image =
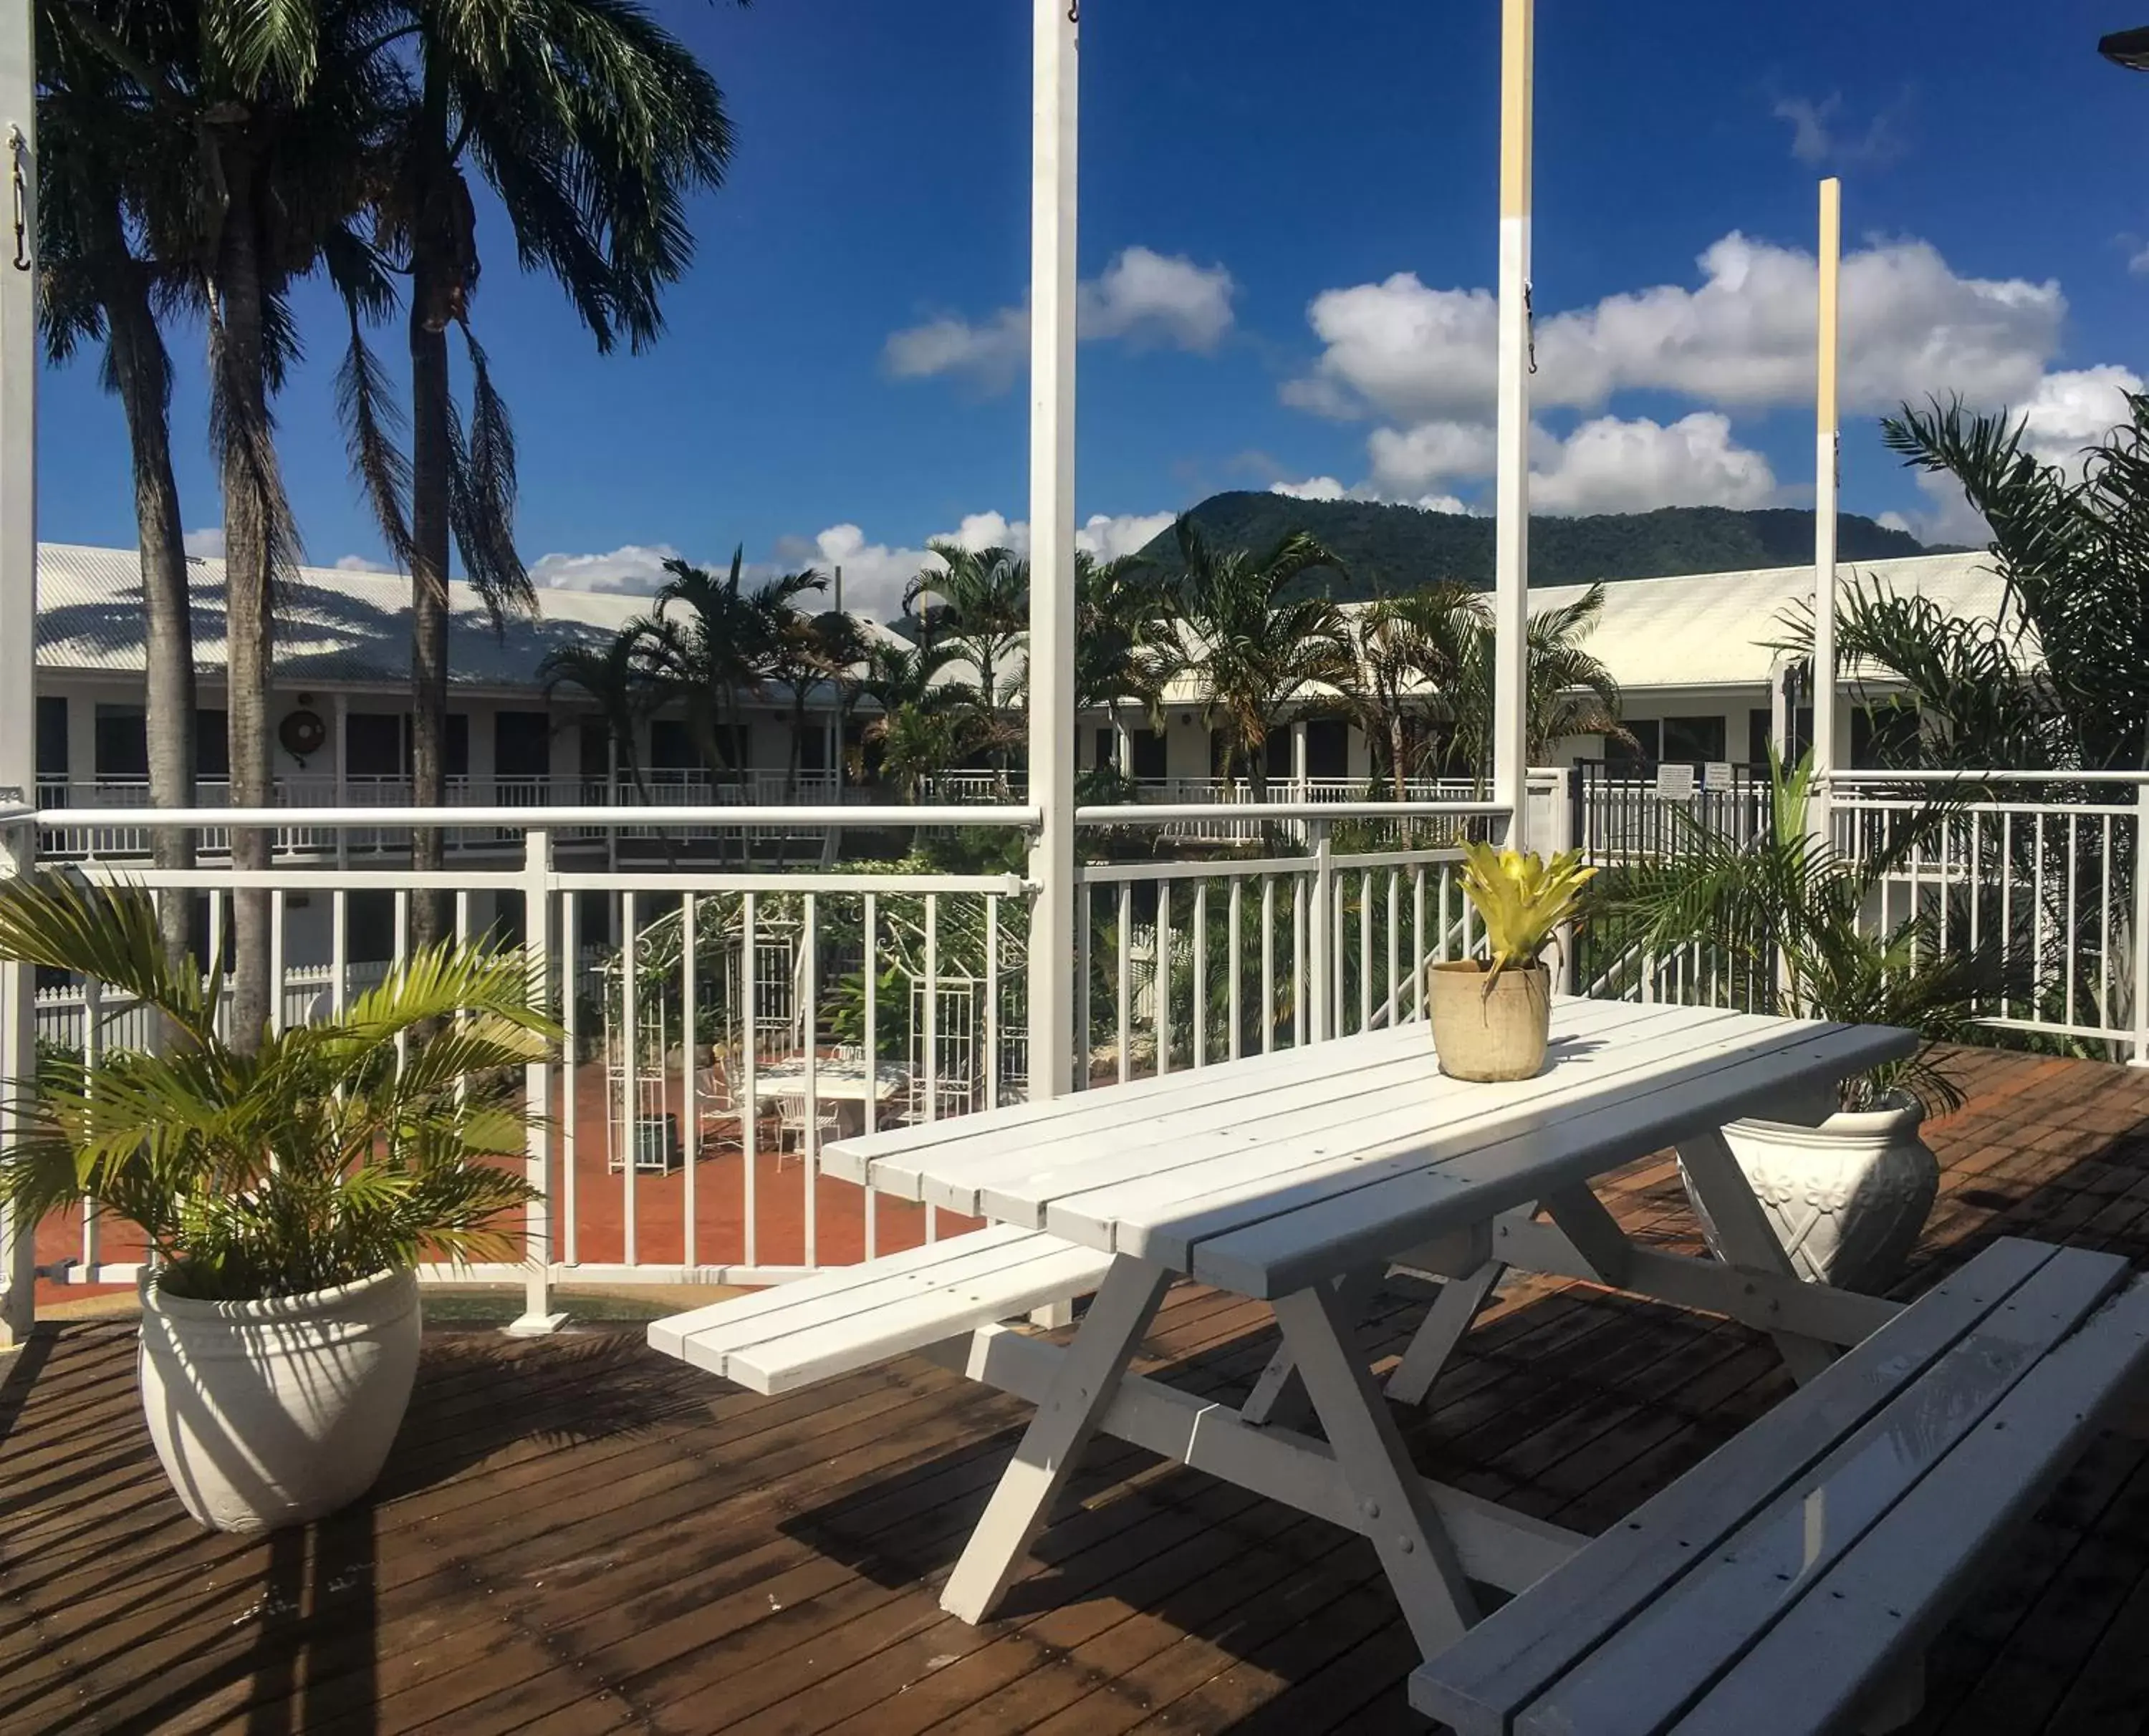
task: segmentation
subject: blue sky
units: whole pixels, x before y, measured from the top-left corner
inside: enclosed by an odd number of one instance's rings
[[[2141,19],[2071,0],[1937,8],[1834,3],[1761,9],[1679,0],[1541,0],[1538,13],[1536,265],[1539,510],[1623,510],[1683,501],[1799,504],[1811,497],[1810,268],[1816,178],[1845,178],[1847,365],[1845,504],[1940,536],[1975,535],[1957,502],[1918,486],[1880,448],[1871,415],[1904,395],[1950,391],[2024,410],[2055,458],[2079,444],[2149,368],[2149,193],[2136,168],[2149,122],[2149,81],[2096,58],[2098,33]],[[514,410],[521,454],[523,553],[547,581],[637,585],[661,555],[845,564],[853,598],[884,602],[929,537],[1022,518],[1026,467],[1019,323],[1027,276],[1029,7],[1020,0],[762,0],[748,11],[700,0],[661,0],[656,9],[716,70],[738,127],[731,184],[697,204],[697,264],[670,296],[668,335],[644,356],[599,358],[548,280],[518,278],[504,226],[490,214],[475,321]],[[1217,488],[1278,486],[1477,506],[1488,500],[1489,289],[1494,271],[1497,1],[1084,0],[1082,259],[1088,303],[1080,376],[1080,511],[1108,549]],[[120,415],[82,361],[48,375],[42,403],[41,533],[48,539],[131,545],[132,510]],[[310,560],[378,560],[382,549],[348,477],[330,391],[340,339],[333,309],[303,300],[311,359],[279,405],[289,481]],[[186,370],[173,415],[186,522],[212,536],[220,516],[205,450],[198,329],[171,335]]]

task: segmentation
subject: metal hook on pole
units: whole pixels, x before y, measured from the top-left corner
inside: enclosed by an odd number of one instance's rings
[[[1534,338],[1533,285],[1527,282],[1523,284],[1523,304],[1527,352],[1527,372],[1533,376],[1538,371]]]
[[[10,163],[11,210],[13,241],[13,266],[18,271],[28,272],[32,268],[28,225],[27,140],[19,127],[11,123],[8,128],[8,144]]]
[[[1079,25],[1080,20],[1080,0],[1069,0],[1066,15],[1069,23]]]

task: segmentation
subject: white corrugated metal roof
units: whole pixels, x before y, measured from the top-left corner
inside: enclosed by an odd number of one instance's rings
[[[1786,616],[1813,596],[1813,568],[1806,566],[1605,581],[1606,603],[1584,647],[1608,666],[1623,690],[1767,686],[1777,657],[1769,642],[1787,637]],[[1838,583],[1929,596],[1952,617],[1990,621],[1998,616],[2005,586],[1985,554],[1934,555],[1840,565]],[[1532,615],[1578,602],[1590,587],[1578,584],[1532,588],[1529,601]],[[1204,688],[1197,670],[1176,679],[1166,695],[1167,704],[1199,703]]]
[[[275,662],[279,683],[402,687],[410,679],[410,581],[402,575],[305,566],[286,587],[276,616]],[[42,669],[113,674],[139,672],[145,669],[143,599],[137,551],[43,543],[39,550],[38,665]],[[627,622],[653,606],[647,595],[540,589],[535,617],[514,619],[496,633],[471,586],[451,582],[450,680],[465,687],[524,688],[538,685],[538,665],[552,647],[577,642],[601,647]],[[191,557],[193,623],[197,664],[205,672],[221,672],[224,665],[224,575],[220,559]],[[869,632],[885,635],[886,628],[867,622]]]

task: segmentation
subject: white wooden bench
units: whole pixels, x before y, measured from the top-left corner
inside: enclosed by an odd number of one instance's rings
[[[2149,1365],[2149,1280],[2128,1284],[2126,1262],[2114,1255],[2006,1239],[1988,1249],[1666,1490],[1419,1668],[1411,1679],[1412,1703],[1467,1736],[1776,1736],[1891,1728],[1915,1709],[1925,1648],[2016,1523],[2029,1515]]]
[[[652,1347],[766,1395],[788,1391],[901,1356],[1096,1288],[1112,1257],[1041,1231],[994,1225],[652,1322],[647,1334]]]

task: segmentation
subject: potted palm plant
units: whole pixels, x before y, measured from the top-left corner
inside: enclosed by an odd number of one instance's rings
[[[512,1256],[506,1215],[535,1196],[516,1169],[530,1124],[519,1069],[548,1058],[558,1037],[520,954],[448,945],[410,955],[340,1016],[264,1034],[249,1053],[219,1034],[222,971],[168,959],[152,900],[135,888],[88,885],[48,874],[0,886],[0,956],[94,979],[150,1009],[163,1029],[156,1054],[116,1048],[93,1063],[49,1055],[12,1103],[12,1136],[0,1155],[0,1197],[33,1222],[82,1201],[138,1226],[148,1241],[138,1377],[153,1442],[180,1502],[204,1525],[244,1532],[300,1522],[335,1510],[364,1492],[378,1475],[410,1398],[420,1346],[419,1263]]]
[[[1462,891],[1479,916],[1487,941],[1486,956],[1429,966],[1427,1009],[1437,1060],[1443,1072],[1458,1079],[1487,1082],[1532,1078],[1543,1067],[1549,1037],[1551,977],[1543,959],[1561,927],[1576,917],[1584,887],[1597,870],[1583,865],[1579,851],[1563,852],[1547,861],[1540,856],[1472,842],[1463,844]]]
[[[1970,949],[1954,933],[1944,948],[1930,903],[1883,924],[1882,884],[1947,815],[1937,806],[1853,861],[1809,831],[1810,763],[1772,767],[1771,827],[1766,839],[1734,841],[1687,819],[1675,848],[1664,858],[1621,871],[1601,909],[1602,926],[1634,960],[1700,954],[1703,972],[1749,1006],[1788,1016],[1892,1025],[1917,1031],[1927,1040],[1912,1057],[1845,1079],[1814,1103],[1786,1105],[1783,1120],[1749,1118],[1727,1125],[1724,1136],[1797,1270],[1807,1278],[1865,1292],[1884,1290],[1900,1272],[1936,1198],[1939,1165],[1920,1135],[1925,1117],[1957,1107],[1962,1099],[1940,1046],[1971,1035],[1977,1007],[1996,987],[1990,949]],[[1696,1203],[1713,1247],[1715,1235]]]

